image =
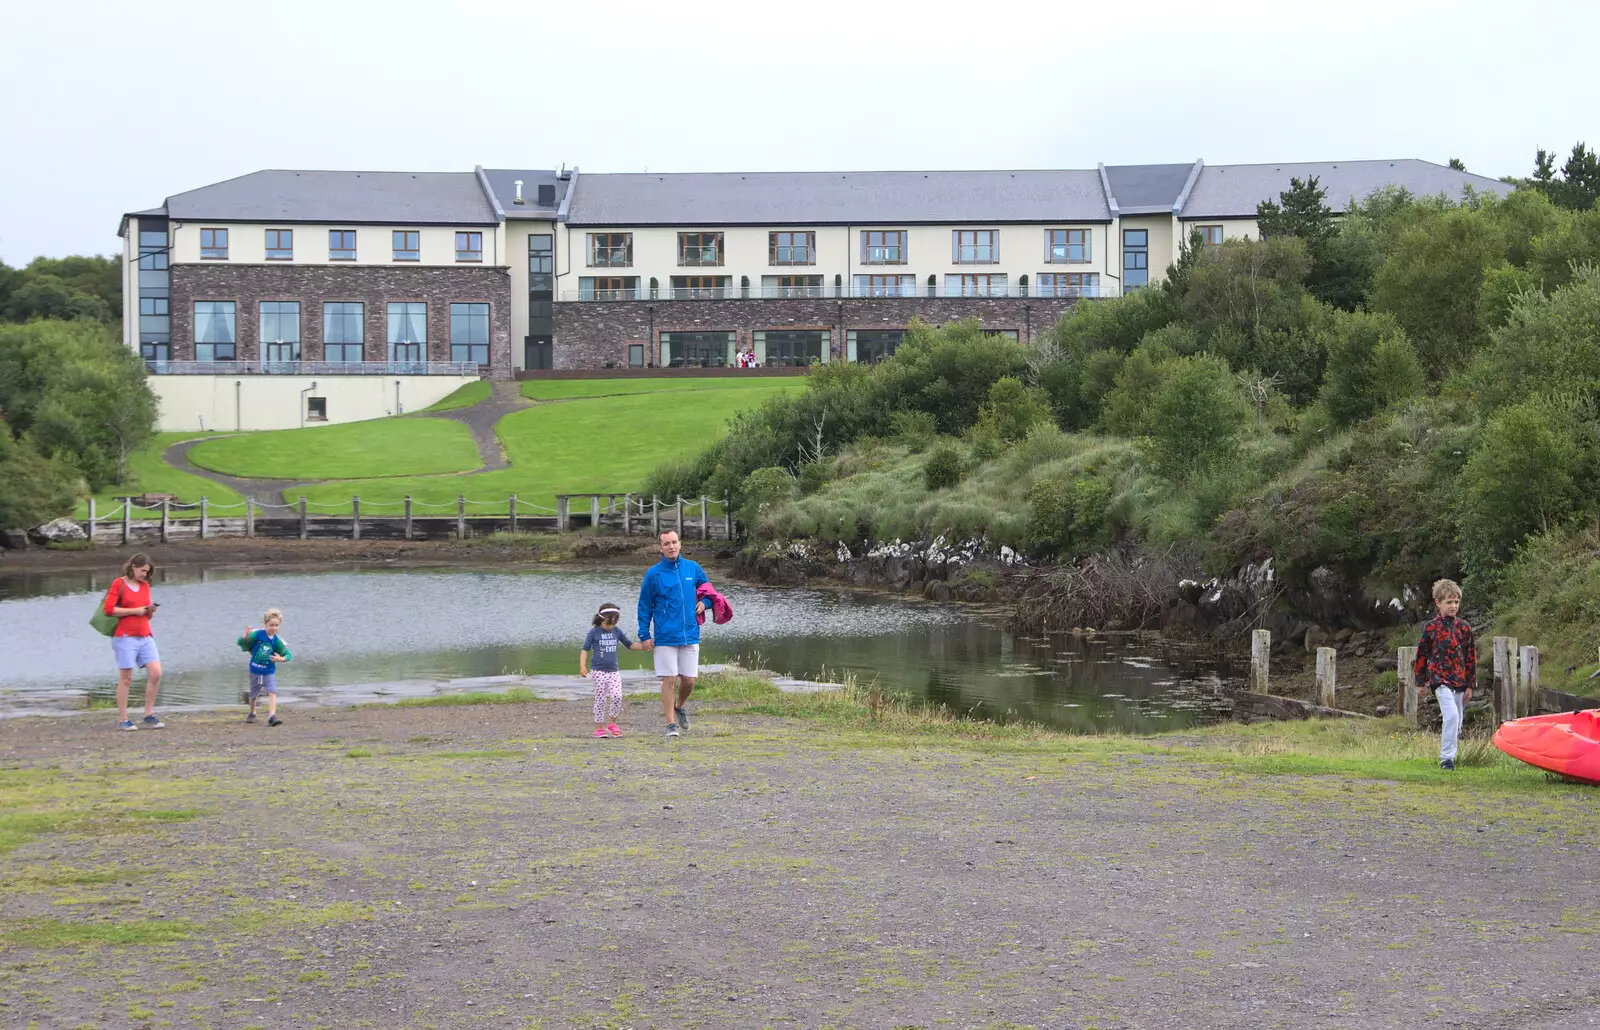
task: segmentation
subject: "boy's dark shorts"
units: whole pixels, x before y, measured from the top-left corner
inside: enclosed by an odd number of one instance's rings
[[[277,690],[275,673],[259,674],[251,673],[249,677],[250,682],[249,693],[251,699],[255,699],[263,693],[276,694]]]

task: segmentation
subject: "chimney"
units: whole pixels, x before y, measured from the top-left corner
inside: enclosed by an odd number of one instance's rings
[[[555,188],[554,184],[548,183],[538,184],[537,191],[537,204],[541,207],[553,207],[555,204]]]
[[[562,167],[557,176],[557,181],[569,181],[571,177],[571,172],[567,170],[563,162]]]
[[[515,203],[520,205],[525,203],[522,193],[524,182],[520,179],[514,181],[515,191]]]

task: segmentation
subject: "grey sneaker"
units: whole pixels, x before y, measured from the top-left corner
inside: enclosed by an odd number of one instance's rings
[[[121,730],[132,731],[137,729],[135,723],[131,720],[124,720],[119,723],[118,729]]]
[[[246,723],[256,723],[257,721],[256,713],[252,712],[247,714],[243,721]]]
[[[674,710],[679,728],[684,731],[688,731],[691,727],[685,709],[677,706]]]
[[[269,717],[268,724],[271,727],[275,727],[282,724],[283,720],[279,717],[274,715]]]
[[[156,729],[165,728],[165,725],[156,715],[152,714],[144,717],[140,724],[145,728],[150,729]]]
[[[665,737],[672,738],[680,736],[680,729],[677,723],[670,723],[666,725],[665,733]]]

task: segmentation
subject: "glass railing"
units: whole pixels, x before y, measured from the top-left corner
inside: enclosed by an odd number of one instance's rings
[[[969,286],[944,284],[929,288],[925,282],[921,285],[857,284],[786,286],[665,287],[613,290],[565,290],[559,295],[562,302],[621,301],[707,301],[805,299],[881,299],[1020,298],[1069,299],[1116,297],[1120,292],[1116,283],[1093,282],[1072,286],[1010,283]]]
[[[145,365],[152,375],[339,375],[343,376],[380,375],[479,375],[481,365],[468,361],[448,361],[408,360],[360,362],[317,361],[240,361],[146,360]]]

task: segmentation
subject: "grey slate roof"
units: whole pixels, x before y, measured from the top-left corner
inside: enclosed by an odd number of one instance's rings
[[[556,170],[482,169],[500,207],[508,218],[554,219],[568,184],[558,180]],[[539,185],[555,186],[554,202],[544,208],[537,204]],[[525,202],[522,206],[515,203],[517,179],[523,182],[523,195]]]
[[[1193,162],[1179,164],[1116,166],[1105,166],[1105,171],[1110,188],[1122,215],[1171,213],[1194,167]]]
[[[583,174],[576,185],[567,222],[574,225],[797,225],[1110,221],[1110,215],[1097,170],[1020,170],[1016,171],[929,171],[617,174]]]
[[[1497,180],[1417,159],[1225,165],[1205,165],[1179,217],[1186,219],[1213,217],[1254,217],[1258,202],[1275,199],[1290,187],[1290,179],[1316,176],[1326,192],[1326,204],[1336,212],[1343,212],[1352,198],[1358,201],[1384,186],[1400,186],[1421,197],[1446,193],[1453,201],[1461,200],[1466,184],[1476,191],[1509,194],[1515,187]]]
[[[265,222],[319,222],[429,224],[494,224],[499,221],[474,172],[407,172],[262,170],[168,197],[165,207],[172,219]]]

